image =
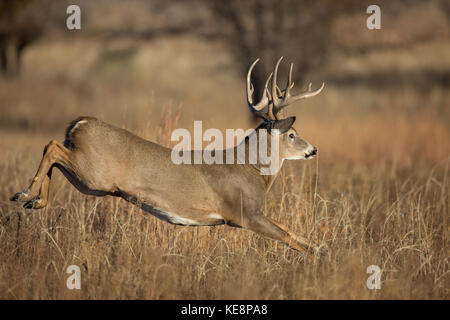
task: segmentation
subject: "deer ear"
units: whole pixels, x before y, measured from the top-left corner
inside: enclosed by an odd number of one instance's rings
[[[295,122],[296,118],[297,117],[293,116],[288,118],[276,121],[273,124],[272,129],[278,129],[281,135],[282,134],[283,134],[289,130]]]

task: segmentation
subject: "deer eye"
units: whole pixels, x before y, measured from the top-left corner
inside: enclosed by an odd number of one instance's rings
[[[289,134],[289,138],[294,139],[294,135],[295,134],[291,133]]]

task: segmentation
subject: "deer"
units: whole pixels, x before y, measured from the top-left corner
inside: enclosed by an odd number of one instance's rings
[[[101,197],[106,195],[120,197],[162,220],[172,224],[188,226],[211,226],[224,225],[249,230],[265,238],[277,240],[300,253],[303,257],[312,257],[316,253],[320,254],[323,247],[319,247],[305,237],[295,234],[281,223],[263,214],[264,200],[279,173],[261,175],[262,164],[237,163],[231,164],[174,164],[171,160],[171,149],[144,139],[124,129],[113,126],[93,117],[83,116],[72,121],[66,130],[64,143],[52,140],[45,146],[42,159],[37,171],[28,188],[12,196],[10,200],[21,203],[28,209],[41,209],[47,206],[49,199],[49,192],[53,168],[58,168],[74,187],[84,194]],[[286,88],[282,90],[277,86],[277,75],[282,56],[268,77],[259,103],[253,101],[254,87],[251,81],[252,71],[260,58],[256,59],[248,69],[246,90],[248,107],[255,116],[261,119],[261,124],[250,134],[260,136],[263,129],[267,131],[266,139],[275,137],[279,144],[279,170],[285,160],[311,159],[318,154],[317,148],[299,136],[293,127],[296,117],[283,117],[282,112],[285,107],[298,100],[315,96],[321,92],[324,87],[324,82],[318,89],[312,90],[311,82],[305,91],[294,95],[290,92],[294,85],[292,79],[293,63],[290,64]],[[241,141],[248,151],[249,136]]]

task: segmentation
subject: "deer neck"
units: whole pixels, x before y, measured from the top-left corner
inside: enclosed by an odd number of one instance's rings
[[[245,148],[245,166],[252,172],[260,176],[265,186],[265,192],[267,193],[271,188],[281,169],[283,162],[283,160],[279,158],[278,154],[276,159],[278,164],[273,169],[275,170],[270,170],[270,174],[268,174],[268,165],[261,162],[258,154],[256,163],[252,163],[250,160],[250,135],[243,140],[240,145],[234,148],[235,163],[238,163],[238,158],[239,146]],[[259,131],[256,129],[254,133],[257,137],[257,141],[259,141]],[[266,139],[270,140],[270,136],[268,134]],[[268,141],[268,146],[270,145]]]

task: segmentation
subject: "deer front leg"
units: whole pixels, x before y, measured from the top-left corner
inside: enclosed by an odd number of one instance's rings
[[[292,239],[293,239],[307,250],[311,252],[312,253],[316,253],[323,254],[327,251],[325,247],[318,246],[312,242],[305,238],[301,236],[295,234],[291,231],[285,226],[281,223],[274,220],[270,218],[268,218],[269,220],[287,233],[289,234]]]
[[[295,236],[286,228],[280,224],[268,218],[262,214],[257,214],[250,217],[243,218],[239,225],[263,236],[271,239],[280,241],[286,244],[290,247],[296,250],[305,256],[309,257],[313,256],[310,247],[311,247],[310,243],[306,239],[299,237]],[[237,223],[232,222],[233,226]]]

